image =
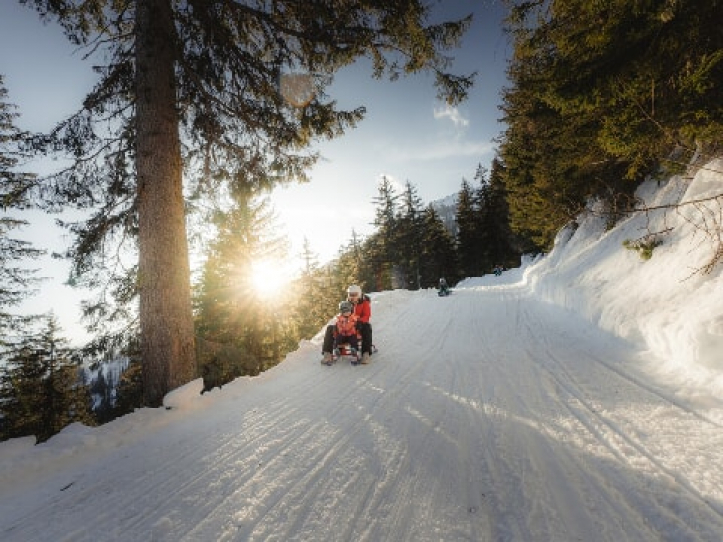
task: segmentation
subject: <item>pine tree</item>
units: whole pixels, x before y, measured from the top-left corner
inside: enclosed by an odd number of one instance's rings
[[[132,412],[143,403],[142,372],[142,367],[137,347],[135,355],[131,354],[128,366],[121,376],[116,395],[116,401],[114,411],[115,416],[121,416]],[[130,353],[135,349],[129,348]]]
[[[431,3],[419,1],[385,2],[308,0],[271,2],[135,0],[120,3],[113,0],[27,0],[46,18],[56,17],[72,41],[82,45],[105,46],[109,64],[99,67],[100,81],[83,102],[83,110],[61,123],[49,136],[45,149],[64,147],[75,160],[74,166],[51,178],[40,195],[47,207],[73,206],[94,211],[89,220],[69,225],[77,240],[67,256],[73,258],[75,278],[91,275],[96,268],[114,269],[105,259],[118,252],[107,248],[126,239],[137,240],[139,308],[145,404],[159,407],[166,392],[194,378],[195,367],[187,242],[185,229],[182,169],[198,173],[195,186],[186,189],[200,196],[214,192],[219,181],[251,187],[269,187],[291,178],[302,178],[316,156],[302,150],[317,137],[336,137],[363,119],[364,107],[340,112],[324,92],[335,72],[363,55],[373,59],[375,77],[433,71],[440,97],[454,104],[465,97],[472,79],[446,73],[446,51],[457,44],[471,19],[428,25]]]
[[[694,152],[700,154],[716,148],[723,132],[723,106],[720,100],[720,87],[723,80],[723,38],[714,26],[723,16],[723,4],[715,0],[696,2],[650,2],[561,0],[512,2],[508,23],[514,39],[514,54],[507,73],[512,85],[505,90],[503,108],[507,127],[501,146],[513,229],[545,250],[549,248],[556,232],[567,222],[574,219],[591,197],[608,203],[611,223],[628,211],[633,192],[646,177],[659,175],[661,168],[675,170],[687,164]]]
[[[520,244],[511,231],[509,220],[509,210],[507,202],[507,194],[504,178],[504,169],[500,160],[496,157],[492,163],[492,169],[489,175],[484,167],[479,165],[474,179],[479,181],[480,186],[477,192],[477,209],[479,214],[480,256],[480,263],[483,271],[488,272],[496,266],[512,267],[519,264],[519,252],[513,246]]]
[[[298,330],[299,339],[309,339],[315,335],[335,311],[339,295],[338,291],[331,287],[332,283],[328,269],[319,265],[317,255],[312,252],[309,241],[305,238],[302,255],[303,266],[301,275],[291,287],[294,302],[290,304]]]
[[[403,271],[405,278],[405,287],[418,290],[421,286],[421,264],[420,257],[422,252],[423,224],[423,207],[421,199],[418,195],[417,189],[411,182],[407,180],[404,191],[401,195],[400,209],[398,219],[399,264]]]
[[[376,290],[389,289],[400,286],[396,277],[398,273],[399,251],[399,223],[397,213],[399,196],[389,177],[383,176],[378,186],[378,194],[373,200],[375,207],[375,215],[374,224],[378,230],[368,244],[368,254],[373,265],[377,284]]]
[[[331,276],[331,285],[332,295],[329,305],[334,314],[338,308],[338,304],[342,299],[346,299],[346,291],[349,285],[358,284],[366,292],[367,285],[373,283],[368,281],[373,275],[374,265],[372,261],[367,261],[366,257],[369,253],[366,242],[361,240],[356,232],[352,229],[350,241],[339,249],[337,257],[333,262]]]
[[[462,276],[472,277],[481,275],[481,244],[479,228],[479,217],[477,201],[475,191],[467,180],[463,179],[458,197],[456,214],[458,231],[457,240],[457,250]]]
[[[26,336],[23,340],[6,359],[6,363],[0,369],[0,413],[2,422],[0,436],[4,440],[23,436],[38,435],[43,434],[44,419],[43,412],[46,393],[45,380],[48,370],[44,359],[39,352],[33,349],[33,345]]]
[[[530,246],[525,244],[512,233],[510,225],[509,208],[507,201],[507,192],[505,184],[504,167],[499,158],[495,157],[492,162],[491,169],[487,183],[483,185],[480,192],[481,218],[481,227],[485,234],[487,246],[487,266],[501,265],[505,267],[515,267],[519,265],[519,258],[524,249]]]
[[[293,333],[292,311],[281,311],[282,305],[259,295],[254,282],[254,265],[260,261],[283,261],[286,253],[286,240],[275,233],[273,212],[267,199],[255,197],[252,193],[237,191],[229,197],[234,203],[230,209],[216,211],[214,221],[219,233],[210,246],[196,295],[197,331],[204,343],[199,346],[201,351],[209,349],[211,343],[236,349],[239,353],[236,366],[223,368],[224,375],[233,377],[245,374],[257,374],[278,362],[280,357],[297,338]],[[209,363],[209,359],[201,359],[202,368]],[[211,360],[217,352],[210,348]]]
[[[35,179],[34,175],[17,170],[23,155],[18,145],[26,135],[16,127],[15,122],[18,116],[13,105],[7,102],[8,94],[4,84],[4,78],[0,74],[0,201],[2,214],[0,214],[0,356],[5,349],[11,349],[15,340],[23,334],[32,317],[22,316],[8,311],[16,306],[34,292],[33,287],[38,281],[35,271],[19,264],[22,261],[35,259],[43,255],[44,251],[34,248],[31,243],[12,237],[12,232],[27,225],[27,221],[19,218],[17,213],[28,206],[27,193]]]
[[[378,251],[374,248],[376,241],[376,236],[372,235],[362,238],[357,235],[356,232],[352,232],[352,238],[348,247],[351,253],[356,270],[355,275],[355,283],[359,284],[365,292],[380,291],[381,278],[380,267],[377,263],[374,256]]]
[[[496,228],[495,219],[491,214],[492,210],[490,207],[492,193],[487,169],[479,163],[473,179],[478,182],[479,186],[474,192],[474,210],[475,218],[474,222],[476,229],[476,264],[479,270],[479,274],[483,274],[491,270],[495,263],[492,256],[493,245],[497,243],[496,237]]]
[[[423,234],[420,271],[421,279],[421,287],[425,288],[436,287],[440,278],[445,278],[448,284],[452,285],[459,279],[457,257],[454,239],[433,207],[429,205],[425,210],[423,216]]]
[[[83,382],[79,364],[73,360],[73,351],[65,346],[67,341],[58,335],[60,331],[55,317],[51,315],[45,318],[45,325],[38,335],[26,335],[20,344],[7,359],[7,364],[0,375],[0,413],[2,417],[2,439],[33,435],[42,443],[73,422],[80,422],[90,426],[94,423],[90,409],[91,401],[90,392]]]

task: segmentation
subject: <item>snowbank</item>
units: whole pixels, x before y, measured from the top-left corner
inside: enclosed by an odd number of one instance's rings
[[[576,228],[568,227],[559,232],[552,253],[527,268],[524,279],[541,298],[574,311],[603,328],[647,348],[658,360],[657,371],[675,380],[690,393],[697,387],[715,395],[723,391],[723,281],[721,275],[723,265],[719,264],[709,273],[702,271],[712,258],[719,238],[712,237],[704,230],[721,227],[721,201],[701,201],[723,193],[723,159],[717,159],[698,169],[693,177],[676,176],[665,182],[648,181],[639,188],[637,195],[652,210],[629,217],[606,231],[606,219],[598,213],[595,205],[580,219]],[[625,248],[624,243],[646,237],[660,242],[649,260],[643,259],[637,251]],[[677,203],[686,204],[677,209],[659,207]]]

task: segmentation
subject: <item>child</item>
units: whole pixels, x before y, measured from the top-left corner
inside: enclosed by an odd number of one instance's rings
[[[349,301],[342,301],[339,305],[339,313],[336,317],[334,343],[335,350],[342,344],[348,343],[354,355],[358,349],[357,325],[358,317],[354,312],[354,305]]]

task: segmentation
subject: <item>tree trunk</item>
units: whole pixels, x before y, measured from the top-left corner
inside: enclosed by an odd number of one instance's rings
[[[137,198],[139,225],[139,277],[141,344],[144,405],[158,407],[167,392],[192,380],[196,374],[193,324],[190,293],[190,275],[182,183],[182,171],[174,69],[176,36],[172,17],[171,0],[138,0],[136,4],[136,150]]]

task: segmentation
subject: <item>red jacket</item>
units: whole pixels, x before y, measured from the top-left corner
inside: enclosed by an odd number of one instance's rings
[[[357,303],[352,299],[348,299],[355,305],[355,314],[358,318],[358,321],[364,323],[369,323],[371,316],[371,304],[369,296],[363,294],[359,297]]]
[[[336,318],[336,329],[338,334],[342,336],[349,336],[356,335],[357,331],[356,329],[356,325],[358,318],[355,313],[348,316],[344,316],[343,314],[339,314]]]

